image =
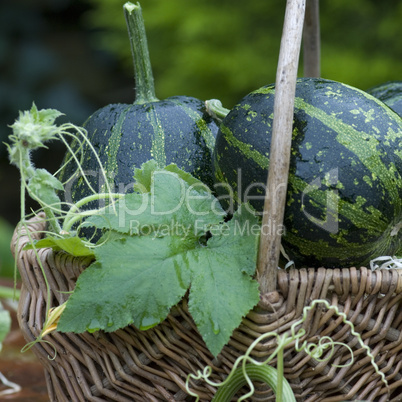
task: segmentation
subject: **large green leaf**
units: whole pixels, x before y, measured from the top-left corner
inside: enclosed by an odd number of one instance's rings
[[[255,271],[259,229],[259,225],[255,217],[247,212],[246,208],[242,207],[227,225],[221,226],[207,242],[207,246],[198,250],[193,254],[197,257],[193,264],[196,270],[192,278],[189,302],[190,312],[203,338],[211,353],[217,355],[228,341],[234,329],[240,325],[242,319],[259,300],[258,283],[250,277]]]
[[[58,326],[59,331],[74,332],[94,331],[100,329],[108,331],[113,331],[132,323],[142,330],[160,323],[167,315],[171,307],[179,302],[186,292],[191,279],[189,263],[184,258],[187,249],[194,243],[194,239],[186,241],[173,236],[164,237],[139,236],[108,242],[96,251],[97,262],[84,271],[78,279],[76,290],[70,298]]]
[[[110,229],[133,235],[152,232],[156,232],[174,227],[181,231],[193,230],[197,231],[201,230],[206,231],[210,225],[217,224],[223,220],[224,213],[218,201],[205,187],[200,181],[183,180],[183,174],[166,169],[152,170],[152,179],[144,178],[143,190],[150,188],[149,192],[135,193],[128,194],[111,206],[105,214],[92,216],[86,221],[86,225],[93,225],[99,228]]]
[[[195,188],[174,171],[163,174],[158,170],[153,172],[149,193],[131,193],[117,203],[117,215],[111,212],[99,217],[91,217],[91,223],[111,230],[110,240],[95,248],[96,262],[86,269],[78,279],[75,291],[70,297],[58,325],[59,330],[65,332],[77,332],[102,330],[113,331],[133,323],[139,329],[148,329],[164,320],[173,306],[178,303],[189,289],[189,309],[210,351],[216,356],[228,341],[234,329],[241,323],[241,319],[259,300],[258,283],[251,278],[255,271],[259,228],[258,219],[243,205],[229,222],[223,222],[221,209],[216,208],[216,199],[208,192]],[[128,230],[127,221],[133,217],[127,206],[139,206],[145,196],[149,198],[148,203],[136,217],[139,223],[135,232]]]

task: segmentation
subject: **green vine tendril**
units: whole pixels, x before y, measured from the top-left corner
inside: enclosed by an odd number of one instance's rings
[[[87,137],[86,129],[68,123],[57,126],[54,121],[63,114],[55,109],[46,109],[38,110],[34,102],[30,110],[19,113],[19,117],[11,127],[13,132],[9,137],[10,144],[5,144],[8,149],[10,162],[19,169],[21,178],[20,193],[20,217],[19,230],[24,229],[43,275],[46,291],[46,319],[40,335],[36,340],[27,344],[21,351],[29,350],[36,342],[47,342],[41,338],[56,328],[57,322],[54,310],[60,317],[63,305],[56,307],[57,311],[51,308],[52,301],[49,283],[34,240],[28,228],[28,219],[34,216],[39,217],[40,212],[44,212],[45,217],[40,217],[41,221],[47,223],[48,229],[39,233],[59,238],[76,235],[72,230],[73,226],[81,221],[88,216],[99,213],[102,209],[97,209],[89,211],[80,211],[81,207],[92,201],[102,199],[108,199],[108,208],[115,208],[115,200],[124,195],[112,193],[103,166],[97,153]],[[63,210],[57,191],[64,191],[64,185],[56,177],[57,172],[53,175],[43,169],[37,169],[31,162],[31,152],[39,148],[47,148],[45,143],[53,140],[61,140],[66,147],[69,155],[64,165],[74,160],[85,183],[93,194],[72,205],[66,203],[68,211]],[[97,193],[91,186],[82,167],[83,157],[82,149],[84,145],[88,146],[97,162],[106,185],[106,192],[102,194]],[[42,207],[31,214],[26,214],[26,193]],[[71,137],[78,145],[74,152],[66,138]],[[17,265],[15,260],[14,288],[16,287]],[[82,241],[88,247],[96,247],[93,243]],[[20,234],[16,241],[16,249],[19,249]]]
[[[304,306],[302,318],[293,323],[289,331],[281,336],[274,332],[268,332],[255,339],[244,354],[236,360],[229,375],[223,382],[217,383],[210,380],[212,369],[208,366],[194,374],[189,374],[186,381],[186,390],[188,394],[194,397],[199,401],[199,395],[191,390],[189,384],[190,380],[203,380],[209,385],[219,389],[213,398],[213,402],[228,402],[239,389],[247,384],[250,389],[248,393],[239,398],[238,401],[242,401],[252,396],[255,390],[252,379],[263,378],[276,394],[277,400],[288,402],[295,400],[293,392],[289,392],[289,385],[283,375],[283,350],[294,341],[294,347],[297,352],[303,351],[318,361],[328,360],[332,357],[336,345],[344,346],[349,350],[351,357],[350,361],[344,365],[333,365],[337,367],[345,367],[354,363],[353,350],[346,344],[339,342],[335,342],[328,336],[322,337],[317,344],[304,341],[300,344],[301,339],[307,332],[302,328],[297,329],[306,319],[309,312],[318,304],[324,304],[327,309],[333,311],[342,318],[343,323],[349,325],[351,329],[351,334],[357,338],[369,357],[372,365],[389,392],[389,386],[384,374],[377,365],[369,347],[365,345],[359,333],[355,331],[353,323],[347,319],[346,314],[340,311],[337,306],[333,306],[326,300],[319,299],[312,302],[310,306]],[[257,361],[249,356],[258,344],[269,337],[276,337],[277,347],[265,361]],[[277,356],[277,369],[271,368],[271,372],[267,374],[265,367]],[[323,359],[322,357],[325,351],[331,347],[330,355]],[[272,382],[272,369],[276,372],[276,382]],[[238,380],[240,371],[244,381]]]

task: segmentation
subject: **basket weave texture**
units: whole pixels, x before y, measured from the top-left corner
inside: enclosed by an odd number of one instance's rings
[[[371,364],[366,352],[351,334],[350,329],[333,311],[318,307],[309,313],[303,327],[307,331],[304,339],[316,343],[324,336],[330,336],[334,341],[346,343],[353,352],[353,364],[343,367],[336,367],[350,361],[352,353],[345,347],[337,344],[330,360],[318,361],[303,352],[296,352],[292,344],[284,350],[284,371],[298,401],[344,401],[353,399],[374,401],[401,400],[402,388],[402,271],[392,269],[372,271],[363,267],[344,269],[307,269],[279,271],[277,291],[263,296],[264,302],[249,313],[217,358],[213,357],[206,347],[187,309],[186,299],[173,309],[165,321],[150,330],[142,331],[130,326],[112,333],[103,332],[78,334],[53,332],[43,338],[48,341],[35,344],[32,349],[44,366],[50,401],[194,401],[185,391],[185,382],[188,374],[201,370],[207,365],[212,367],[212,381],[220,382],[228,375],[236,358],[242,355],[256,338],[265,333],[275,331],[280,335],[288,332],[292,324],[301,318],[303,308],[315,299],[326,299],[346,314],[371,350],[377,364],[389,383],[390,394]],[[39,336],[45,320],[47,294],[43,273],[32,250],[22,250],[29,239],[24,229],[16,228],[11,247],[15,255],[22,280],[22,286],[18,317],[23,336],[29,343]],[[90,261],[47,249],[40,249],[38,253],[50,286],[53,306],[58,306],[68,298],[67,292],[74,290],[77,277]],[[252,354],[255,359],[265,359],[275,350],[276,338],[269,338],[255,347]],[[191,382],[191,388],[199,394],[202,401],[211,401],[216,389],[203,381]],[[272,391],[256,383],[256,392],[250,400],[257,401],[275,400]],[[28,227],[32,238],[40,238],[39,232],[45,228],[39,216],[30,221]],[[329,349],[322,357],[330,357]],[[277,365],[274,359],[270,364]]]

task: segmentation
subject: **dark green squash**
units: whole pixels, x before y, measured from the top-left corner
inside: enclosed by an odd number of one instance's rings
[[[402,243],[402,176],[402,119],[380,101],[365,92],[337,82],[321,79],[305,78],[297,80],[289,181],[287,188],[287,202],[285,210],[284,226],[277,222],[272,222],[264,230],[283,233],[282,243],[286,252],[298,267],[346,267],[368,264],[371,259],[384,255],[394,255]],[[214,167],[216,179],[215,190],[224,206],[230,211],[237,201],[249,201],[258,211],[262,211],[269,163],[269,155],[273,118],[275,86],[271,85],[261,88],[244,97],[224,118],[217,136],[214,157]]]
[[[367,92],[382,101],[395,111],[398,115],[402,117],[402,81],[389,81],[384,83],[383,83],[369,89]]]
[[[140,6],[126,3],[124,9],[133,57],[136,88],[136,95],[134,104],[110,104],[95,112],[84,124],[89,140],[100,158],[102,165],[107,172],[112,190],[122,192],[130,191],[133,181],[134,170],[150,159],[154,159],[160,167],[173,163],[182,169],[192,174],[209,186],[213,185],[212,166],[212,154],[218,129],[218,122],[208,114],[204,102],[196,98],[184,96],[173,96],[163,100],[158,100],[155,95],[153,77],[147,44],[144,23]],[[72,161],[62,169],[59,178],[66,183],[65,201],[75,202],[90,194],[90,190],[78,173],[76,163]],[[97,162],[89,147],[85,146],[83,150],[82,167],[94,189],[99,192],[105,191],[104,182]],[[76,151],[78,146],[76,141],[71,147]],[[85,208],[94,207],[93,203]]]

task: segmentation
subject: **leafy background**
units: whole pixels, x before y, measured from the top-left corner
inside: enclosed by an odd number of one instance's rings
[[[247,2],[236,0],[172,0],[165,2],[158,0],[145,0],[142,4],[158,94],[161,98],[176,94],[188,94],[204,99],[215,97],[221,99],[227,107],[231,107],[242,97],[252,90],[274,81],[286,1],[280,0],[254,0]],[[397,39],[401,34],[402,2],[395,0],[380,2],[373,0],[320,0],[322,44],[322,72],[323,76],[365,89],[378,83],[393,79],[401,79],[402,63],[402,43]],[[131,60],[126,42],[124,21],[119,17],[121,0],[88,0],[96,8],[87,15],[89,25],[108,30],[98,33],[103,45],[121,57],[129,72],[131,68]]]
[[[122,8],[123,0],[1,0],[0,5],[0,142],[6,141],[9,131],[7,125],[12,124],[19,110],[29,109],[33,100],[41,108],[52,107],[63,111],[73,123],[80,124],[98,108],[112,102],[131,102],[134,97],[131,59]],[[247,2],[236,0],[142,0],[141,5],[143,9],[155,79],[157,95],[160,99],[173,95],[189,95],[203,99],[220,98],[228,109],[251,90],[274,81],[285,5],[285,0],[254,0]],[[402,80],[402,45],[401,39],[402,2],[398,0],[379,1],[375,0],[321,0],[322,76],[365,89],[389,80]],[[9,240],[19,215],[19,177],[16,169],[9,166],[4,146],[0,144],[0,184],[1,188],[0,213],[0,276],[6,275],[9,258]],[[37,153],[34,158],[38,166],[54,172],[59,165],[64,151],[55,143],[50,151]]]

